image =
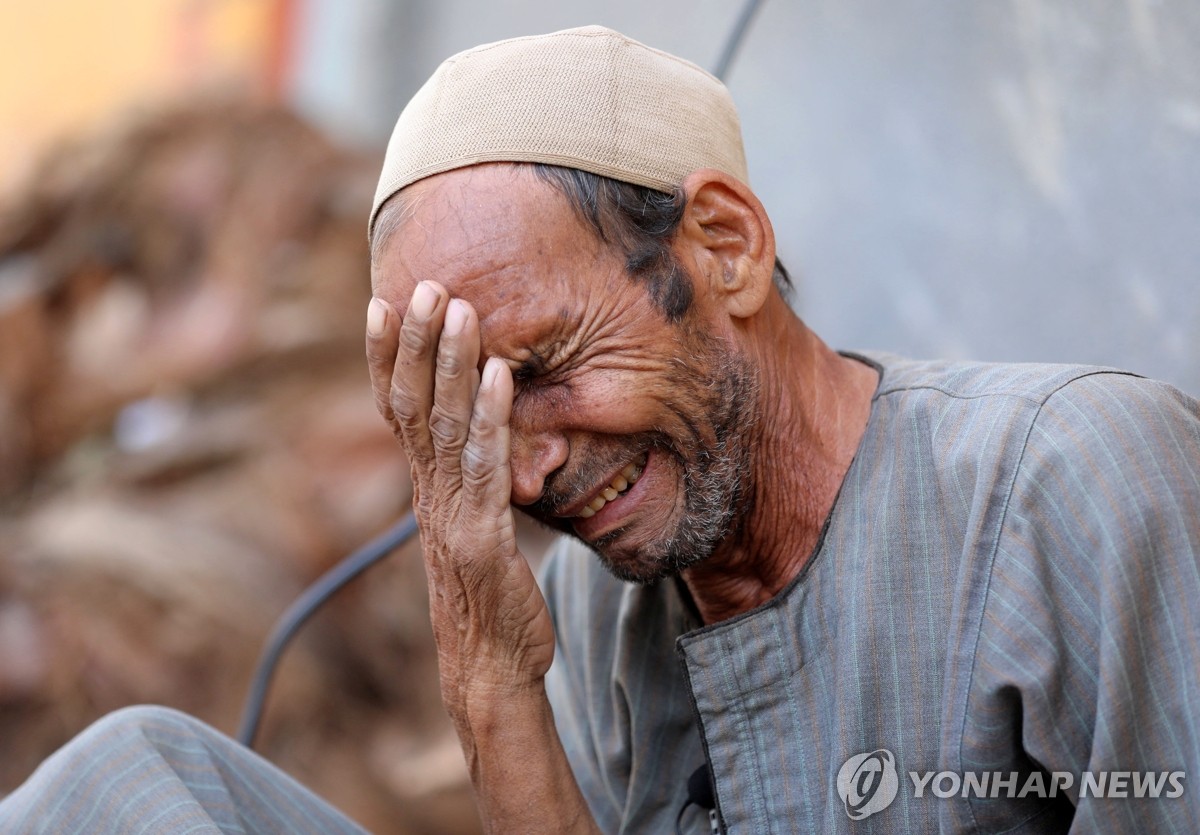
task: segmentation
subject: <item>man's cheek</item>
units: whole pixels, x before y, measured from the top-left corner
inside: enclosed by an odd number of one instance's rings
[[[664,406],[673,387],[658,378],[641,374],[611,374],[559,387],[561,395],[544,414],[553,415],[565,426],[594,433],[620,436],[637,434],[661,428],[665,413],[671,413]]]

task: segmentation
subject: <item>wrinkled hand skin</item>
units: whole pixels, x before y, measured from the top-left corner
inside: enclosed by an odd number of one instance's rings
[[[511,369],[500,359],[490,358],[480,371],[481,348],[478,317],[472,307],[433,282],[420,282],[404,315],[376,298],[368,309],[367,355],[377,407],[407,452],[412,470],[415,510],[421,535],[444,703],[460,737],[486,833],[598,834],[597,826],[574,778],[556,729],[543,683],[554,653],[553,629],[546,605],[526,560],[517,549],[511,500],[510,428],[514,391]]]
[[[389,304],[375,299],[368,313],[367,353],[376,406],[404,447],[411,464],[415,510],[423,546],[434,634],[437,644],[443,699],[462,736],[475,702],[504,699],[540,688],[553,656],[553,631],[545,603],[527,562],[517,548],[510,498],[510,422],[514,388],[510,369],[504,361],[492,357],[480,372],[480,336],[477,314],[465,300],[451,299],[445,289],[433,282],[420,283],[403,318]]]

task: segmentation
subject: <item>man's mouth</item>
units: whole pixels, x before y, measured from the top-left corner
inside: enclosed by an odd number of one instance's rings
[[[602,509],[608,503],[615,500],[631,488],[641,476],[647,463],[647,453],[642,453],[632,462],[627,465],[577,514],[577,518],[587,519],[593,516]]]

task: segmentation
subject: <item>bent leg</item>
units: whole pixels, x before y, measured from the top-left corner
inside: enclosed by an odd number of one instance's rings
[[[159,707],[124,708],[99,720],[43,763],[27,782],[0,803],[0,831],[7,833],[194,833],[365,833],[357,825],[266,760],[197,719],[181,712]]]

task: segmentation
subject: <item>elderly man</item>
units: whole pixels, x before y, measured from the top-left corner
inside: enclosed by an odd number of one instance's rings
[[[832,352],[787,307],[769,219],[748,184],[735,112],[724,88],[702,70],[597,27],[489,45],[451,58],[408,105],[394,132],[372,219],[373,287],[367,346],[378,406],[408,451],[413,469],[445,702],[462,739],[484,817],[497,831],[669,831],[673,825],[708,825],[688,804],[687,780],[710,785],[714,824],[731,832],[930,831],[1200,830],[1198,801],[1182,795],[1200,754],[1200,408],[1172,388],[1095,368],[928,363]],[[549,559],[541,592],[516,546],[511,506],[573,537]],[[1129,788],[1112,791],[1084,783],[1110,772]]]
[[[482,46],[447,60],[402,113],[391,143],[371,219],[374,299],[367,313],[367,351],[377,403],[411,458],[445,703],[457,727],[489,832],[928,832],[1200,831],[1200,802],[1191,786],[1200,756],[1200,407],[1171,387],[1102,368],[918,362],[830,351],[789,309],[769,218],[748,185],[736,113],[724,87],[698,68],[597,26]],[[216,804],[291,814],[318,802],[274,787],[263,767],[212,741],[228,783],[256,788]],[[568,535],[548,560],[540,588],[515,542],[513,507]],[[209,732],[155,713],[126,721],[172,739]]]

